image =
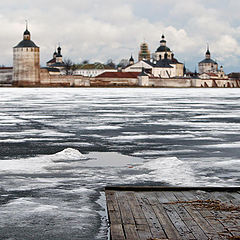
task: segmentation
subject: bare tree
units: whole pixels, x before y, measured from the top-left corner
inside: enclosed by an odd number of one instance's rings
[[[65,64],[64,68],[66,75],[72,75],[73,71],[72,68],[74,64],[71,59],[67,58],[68,59],[64,59],[64,66]]]
[[[108,66],[112,68],[116,68],[116,64],[114,63],[112,59],[109,59],[106,64]]]

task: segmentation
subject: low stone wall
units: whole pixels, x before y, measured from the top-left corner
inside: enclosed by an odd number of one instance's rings
[[[91,79],[91,86],[94,87],[131,87],[138,86],[138,79],[136,78],[94,78],[96,79]]]
[[[150,77],[149,82],[149,87],[158,87],[175,88],[187,88],[192,87],[192,79],[172,79],[174,78],[166,79],[161,79],[157,78],[151,79]]]
[[[193,88],[194,87],[217,88],[217,87],[222,88],[236,88],[240,87],[240,80],[230,79],[194,79],[192,80],[193,84]]]
[[[41,69],[40,80],[41,86],[48,87],[89,87],[90,85],[90,79],[86,77],[74,75],[50,75],[47,69]]]

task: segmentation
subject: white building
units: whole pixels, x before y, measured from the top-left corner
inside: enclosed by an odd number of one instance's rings
[[[100,63],[96,63],[94,64],[85,64],[81,66],[73,72],[73,75],[81,75],[87,77],[95,77],[101,75],[102,73],[109,72],[117,72],[117,70],[115,69]]]

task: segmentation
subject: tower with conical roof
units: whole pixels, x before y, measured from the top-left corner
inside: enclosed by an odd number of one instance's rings
[[[28,29],[28,26],[26,22],[26,29],[23,35],[23,39],[18,45],[13,48],[13,80],[15,85],[22,86],[35,86],[40,84],[40,48],[37,46],[35,44],[31,39],[31,35]]]

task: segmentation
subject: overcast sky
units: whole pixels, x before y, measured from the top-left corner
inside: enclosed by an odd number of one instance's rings
[[[130,58],[131,52],[136,60],[140,44],[145,40],[149,45],[151,52],[155,52],[159,45],[160,38],[162,33],[166,34],[167,44],[174,52],[179,61],[185,62],[187,67],[194,70],[198,62],[204,58],[207,43],[209,43],[213,59],[217,60],[224,68],[226,72],[240,71],[240,0],[186,0],[182,1],[176,0],[86,0],[9,0],[0,2],[0,20],[1,24],[0,39],[0,64],[12,65],[12,47],[21,41],[23,32],[25,28],[25,19],[29,19],[29,29],[32,35],[32,39],[41,49],[41,62],[42,66],[51,58],[57,43],[61,43],[63,56],[77,62],[87,59],[92,62],[99,61],[105,62],[110,58],[117,63],[124,58]]]

